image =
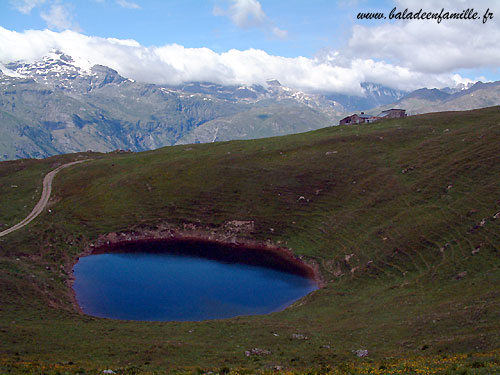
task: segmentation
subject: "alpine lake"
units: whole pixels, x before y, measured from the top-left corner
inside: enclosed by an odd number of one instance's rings
[[[196,321],[231,318],[236,316],[265,314],[282,310],[297,300],[318,288],[317,284],[304,267],[269,251],[194,241],[141,241],[132,243],[117,244],[109,248],[103,248],[89,256],[81,257],[74,267],[74,282],[73,287],[78,305],[85,314],[98,317],[125,320],[158,321]]]

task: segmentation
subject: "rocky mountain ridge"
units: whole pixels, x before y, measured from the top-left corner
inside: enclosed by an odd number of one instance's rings
[[[19,62],[0,64],[0,160],[47,157],[56,154],[90,150],[106,152],[118,149],[137,151],[150,150],[169,145],[267,137],[307,131],[338,124],[339,119],[353,111],[374,108],[372,112],[395,107],[405,108],[410,115],[432,111],[470,109],[499,104],[500,83],[477,83],[473,85],[442,89],[422,89],[409,93],[369,82],[361,83],[365,96],[356,96],[334,93],[312,94],[282,85],[279,81],[271,79],[264,85],[224,85],[208,82],[190,82],[175,86],[153,84],[134,81],[103,65],[94,65],[84,60],[75,61],[72,57],[54,50],[42,59],[33,63]]]
[[[39,61],[32,63],[15,62],[2,65],[0,76],[0,139],[0,160],[19,158],[44,157],[55,154],[88,150],[107,151],[116,149],[147,150],[174,144],[200,125],[217,118],[228,118],[255,108],[268,108],[264,118],[275,117],[285,108],[294,107],[296,111],[312,112],[317,118],[313,125],[303,115],[281,128],[279,134],[287,134],[335,124],[345,110],[339,103],[315,94],[307,94],[272,81],[266,86],[224,86],[208,83],[192,83],[177,87],[137,82],[121,76],[113,69],[100,65],[77,64],[71,57],[54,51]],[[240,132],[233,132],[235,138],[245,138],[245,129]],[[257,137],[275,134],[265,131],[261,134],[253,133]]]
[[[365,96],[354,96],[343,94],[331,93],[326,95],[326,98],[340,102],[345,107],[346,111],[366,110],[383,105],[387,105],[401,99],[409,93],[406,91],[393,89],[379,84],[368,82],[363,82],[361,85]]]
[[[483,83],[479,81],[471,85],[462,85],[461,87],[454,89],[447,88],[443,89],[430,89],[424,88],[411,92],[394,103],[378,107],[372,110],[373,113],[391,108],[403,108],[407,110],[408,115],[414,115],[435,112],[472,110],[500,105],[500,81]]]

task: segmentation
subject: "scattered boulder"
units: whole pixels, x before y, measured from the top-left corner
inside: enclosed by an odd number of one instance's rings
[[[356,254],[353,253],[351,254],[346,254],[344,259],[345,261],[345,262],[349,263],[350,259]]]
[[[338,152],[336,151],[328,151],[324,154],[326,155],[330,155],[335,154]]]
[[[245,356],[249,357],[252,356],[257,356],[268,355],[272,353],[268,350],[257,348],[253,348],[253,349],[245,351]]]
[[[251,232],[255,229],[255,225],[254,221],[250,220],[231,220],[233,221],[228,221],[224,223],[224,228],[230,232],[231,233],[247,233]]]
[[[477,246],[476,246],[474,250],[472,250],[471,254],[474,255],[478,254],[482,246],[482,244],[481,244]]]
[[[493,221],[494,220],[499,219],[500,217],[500,211],[496,213],[492,216]]]
[[[292,339],[303,340],[308,340],[308,337],[302,334],[294,334],[296,333],[292,334]]]
[[[339,277],[343,276],[344,274],[340,266],[341,265],[337,265],[337,268],[333,271],[333,275],[338,278]]]
[[[107,370],[103,370],[103,374],[116,374],[116,372],[110,369],[105,369]]]
[[[356,356],[360,358],[365,357],[369,356],[368,355],[368,350],[364,349],[359,349],[355,351]]]
[[[466,276],[467,275],[467,271],[463,271],[463,272],[458,273],[455,277],[456,280],[460,280]]]

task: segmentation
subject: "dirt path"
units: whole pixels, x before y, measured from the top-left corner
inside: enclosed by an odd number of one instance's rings
[[[87,160],[82,160],[68,163],[60,166],[47,174],[44,178],[43,183],[43,189],[41,197],[39,201],[28,216],[20,222],[10,228],[0,232],[0,238],[25,226],[37,217],[43,211],[47,204],[51,195],[52,183],[54,176],[61,170],[70,166],[84,162],[93,159],[85,159]]]

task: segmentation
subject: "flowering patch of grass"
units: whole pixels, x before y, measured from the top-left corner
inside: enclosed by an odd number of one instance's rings
[[[1,365],[5,373],[16,374],[49,375],[77,374],[88,375],[114,374],[119,375],[158,375],[162,374],[193,375],[209,374],[214,375],[273,375],[277,374],[284,375],[384,375],[394,374],[417,375],[487,375],[500,373],[500,350],[483,353],[461,354],[391,359],[381,361],[365,360],[357,362],[343,362],[336,365],[314,368],[290,369],[277,365],[262,369],[234,368],[225,367],[217,368],[206,368],[166,370],[153,370],[134,366],[128,367],[103,369],[81,366],[71,363],[61,363],[45,365],[35,362],[11,362],[4,359]]]

